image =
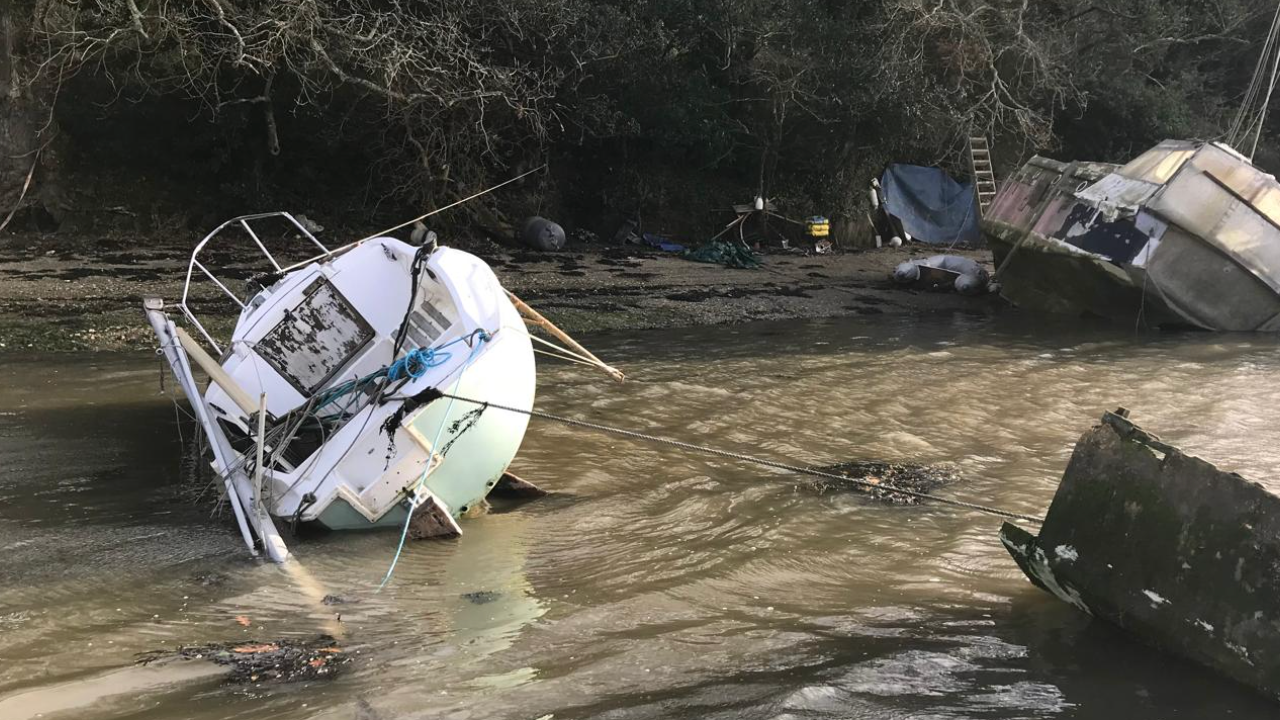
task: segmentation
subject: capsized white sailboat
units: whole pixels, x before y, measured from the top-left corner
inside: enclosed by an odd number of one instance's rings
[[[143,303],[162,350],[211,446],[213,467],[221,479],[247,545],[281,562],[290,555],[274,521],[313,522],[335,530],[401,525],[411,516],[422,535],[460,535],[459,517],[481,502],[503,476],[523,441],[529,415],[445,399],[444,393],[531,411],[537,386],[533,347],[518,304],[536,324],[546,321],[506,292],[488,265],[472,254],[427,242],[420,248],[391,237],[372,237],[332,252],[288,213],[268,213],[231,219],[204,238],[191,255],[181,301],[170,307],[157,298]],[[207,264],[211,242],[226,241],[232,228],[259,249],[271,269],[239,295]],[[192,310],[189,300],[196,273],[206,277],[242,308],[230,340],[218,342]],[[283,268],[255,231],[254,224],[275,217],[320,251],[315,258]],[[202,391],[193,372],[193,362],[211,378]]]

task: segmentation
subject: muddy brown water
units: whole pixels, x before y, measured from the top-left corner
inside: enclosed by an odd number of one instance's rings
[[[316,607],[281,568],[246,560],[232,525],[180,500],[173,405],[158,388],[159,362],[153,355],[6,356],[0,370],[0,718],[643,718],[1274,718],[1278,706],[1226,681],[1130,641],[1030,586],[996,541],[997,520],[964,509],[882,506],[852,494],[807,492],[793,476],[534,421],[516,470],[557,493],[544,500],[466,522],[459,542],[411,544],[386,590],[374,592],[395,548],[394,532],[318,535],[292,541],[298,560],[342,605]],[[1075,440],[1105,410],[1123,403],[1140,423],[1197,454],[1266,483],[1280,464],[1280,344],[1273,338],[1229,335],[1142,335],[1088,326],[959,317],[926,321],[887,319],[771,324],[594,338],[591,346],[630,372],[625,386],[562,365],[541,367],[541,407],[778,459],[818,464],[860,459],[956,464],[964,479],[942,492],[1031,514],[1045,510]],[[355,660],[340,677],[327,683],[229,687],[198,662],[134,668],[134,654],[177,645],[314,635],[328,613],[339,613]]]

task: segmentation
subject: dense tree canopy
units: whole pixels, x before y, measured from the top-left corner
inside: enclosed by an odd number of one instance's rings
[[[322,200],[337,211],[440,203],[549,160],[551,173],[536,184],[534,201],[588,225],[603,225],[607,214],[666,214],[687,229],[719,221],[709,210],[762,193],[786,201],[793,210],[857,215],[865,180],[889,161],[911,161],[960,167],[964,137],[988,134],[1006,166],[1035,152],[1120,161],[1164,137],[1219,138],[1230,124],[1251,76],[1276,4],[1273,0],[333,0],[19,0],[1,8],[10,130],[1,192],[10,194],[35,149],[46,153],[42,174],[145,177],[236,209]],[[54,203],[74,208],[78,200],[64,193]]]

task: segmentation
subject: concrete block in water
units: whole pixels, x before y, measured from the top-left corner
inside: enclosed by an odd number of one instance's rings
[[[1161,442],[1110,412],[1079,440],[1038,537],[1007,522],[1001,530],[1001,541],[1033,583],[1083,611],[1121,627],[1143,641],[1196,662],[1280,698],[1280,499],[1259,485]]]

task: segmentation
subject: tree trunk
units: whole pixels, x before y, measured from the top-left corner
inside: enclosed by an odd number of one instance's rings
[[[50,181],[55,158],[47,142],[57,132],[49,108],[32,88],[23,83],[21,53],[23,40],[21,19],[10,3],[0,7],[0,221],[18,206],[42,206],[51,210],[59,205],[54,196],[54,186]],[[30,173],[35,173],[24,197],[23,190]]]

